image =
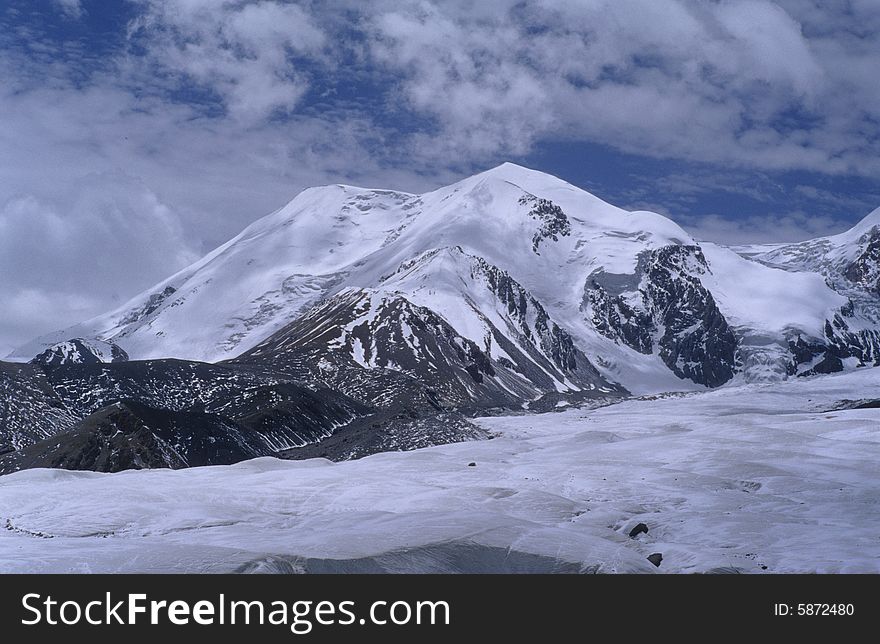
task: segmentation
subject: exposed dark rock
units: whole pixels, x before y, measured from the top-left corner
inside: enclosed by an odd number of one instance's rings
[[[506,308],[510,323],[500,330],[487,317],[483,320],[490,333],[484,342],[496,344],[507,356],[502,360],[492,360],[488,348],[462,336],[436,312],[412,303],[402,296],[363,289],[349,289],[321,303],[285,328],[233,361],[282,371],[304,382],[322,383],[360,401],[386,408],[402,407],[431,414],[441,409],[470,412],[501,407],[520,409],[524,400],[537,400],[545,394],[557,393],[561,382],[573,383],[572,395],[606,396],[623,394],[623,389],[604,379],[563,329],[552,321],[542,306],[506,273],[457,249],[442,249],[401,265],[401,271],[417,270],[419,263],[429,262],[440,252],[445,252],[471,272],[477,288],[488,288]]]
[[[644,354],[650,354],[653,350],[653,333],[656,327],[648,314],[634,309],[621,297],[611,297],[599,283],[593,280],[592,286],[588,291],[588,297],[592,310],[592,324],[601,333],[607,337],[618,340],[624,344]]]
[[[85,415],[76,410],[68,408],[68,401],[57,393],[46,375],[45,368],[37,365],[0,362],[0,442],[18,449],[70,428]]]
[[[570,222],[562,209],[551,201],[531,195],[524,195],[519,200],[520,205],[530,206],[529,216],[539,221],[541,225],[532,238],[534,252],[540,255],[539,248],[542,241],[549,239],[555,242],[561,236],[567,236],[571,234]]]
[[[647,557],[648,561],[657,567],[660,566],[664,556],[660,553],[653,553]]]
[[[648,526],[644,523],[639,523],[629,531],[629,538],[635,538],[642,534],[647,534],[649,531]]]
[[[844,399],[827,408],[825,411],[835,411],[851,409],[857,410],[860,409],[880,409],[880,399],[872,399],[852,400]]]
[[[590,282],[585,297],[591,311],[591,321],[599,332],[643,353],[651,353],[657,348],[662,360],[676,375],[710,387],[720,386],[732,379],[736,368],[737,337],[718,308],[712,295],[698,278],[709,270],[700,247],[672,245],[645,253],[640,259],[636,276],[638,280],[637,290],[631,293],[640,302],[638,310],[622,293],[611,294],[602,282],[611,280],[609,275],[596,275]]]
[[[676,375],[710,387],[721,386],[733,377],[735,365],[736,336],[719,310],[711,294],[693,273],[701,273],[708,270],[702,251],[698,246],[666,246],[656,251],[648,264],[646,292],[653,305],[653,317],[662,321],[663,335],[659,341],[661,358]]]
[[[165,301],[169,297],[175,293],[176,289],[170,286],[166,286],[161,292],[151,294],[148,300],[141,309],[130,311],[126,317],[120,321],[120,326],[136,322],[146,317],[158,309]]]
[[[539,364],[546,362],[545,356],[549,356],[552,363],[550,367],[577,381],[597,384],[601,379],[600,374],[586,356],[576,348],[570,334],[554,322],[540,303],[506,272],[486,262],[480,258],[473,258],[475,269],[486,277],[491,291],[506,305],[509,315],[518,322],[518,330],[528,342],[527,348],[534,346],[541,350],[529,353],[530,360]],[[494,337],[508,353],[517,350],[499,333]],[[539,373],[526,373],[528,361],[517,369],[529,377],[537,380],[541,378]],[[548,383],[545,387],[553,389],[552,383]]]
[[[788,342],[789,350],[794,360],[790,365],[788,371],[789,375],[796,373],[798,365],[811,362],[818,356],[823,354],[826,349],[824,344],[814,340],[810,341],[805,340],[800,334],[796,339]]]
[[[827,355],[843,358],[854,357],[864,364],[872,364],[880,367],[880,329],[872,328],[860,328],[853,330],[847,321],[849,317],[841,310],[830,320],[826,321],[824,330]]]
[[[253,455],[269,455],[278,450],[318,441],[355,419],[373,413],[374,409],[325,388],[308,388],[285,379],[282,374],[270,374],[239,365],[213,365],[175,360],[157,360],[98,364],[73,364],[52,366],[0,363],[0,442],[19,450],[2,458],[13,459],[22,466],[48,462],[44,448],[39,459],[25,449],[48,438],[79,431],[87,417],[123,401],[128,412],[138,414],[139,405],[152,411],[149,417],[164,428],[163,414],[192,414],[194,426],[204,427],[222,424],[228,432],[245,431]],[[76,448],[90,449],[81,430],[75,437],[68,436],[65,445],[54,439],[45,442],[64,454],[64,466],[77,463]],[[144,456],[143,462],[147,467],[155,461]],[[177,466],[172,455],[167,466]],[[187,453],[182,453],[186,463],[192,462]],[[113,467],[102,461],[101,467]]]
[[[97,364],[102,362],[99,357],[92,352],[80,339],[73,339],[66,342],[59,343],[47,349],[32,359],[30,364],[37,364],[49,366],[57,366],[65,364]]]
[[[834,355],[826,354],[826,357],[811,369],[801,374],[803,376],[810,376],[814,375],[836,373],[842,371],[844,367],[840,358]]]
[[[844,269],[844,275],[848,280],[857,284],[866,290],[880,296],[880,227],[875,226],[864,235],[860,241],[862,249],[857,258]]]
[[[335,461],[340,461],[361,458],[378,452],[411,450],[435,445],[489,438],[487,432],[470,422],[461,413],[449,412],[415,416],[405,411],[386,410],[356,420],[337,430],[330,436],[318,442],[284,451],[279,454],[282,458],[297,460],[313,458],[325,458]]]
[[[476,467],[476,463],[475,462],[471,462],[467,464],[469,465],[467,466],[472,467]]]
[[[167,468],[176,469],[189,466],[227,464],[265,454],[267,450],[259,435],[246,430],[235,422],[218,415],[160,410],[131,401],[124,401],[108,406],[87,417],[72,430],[35,444],[0,459],[0,474],[26,468],[41,467],[108,472],[116,472],[128,469]]]
[[[120,362],[129,360],[129,356],[122,348],[115,344],[111,344],[111,362]]]

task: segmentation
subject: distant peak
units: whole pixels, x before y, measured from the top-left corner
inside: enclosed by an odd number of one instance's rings
[[[852,243],[857,242],[859,238],[867,233],[874,227],[880,227],[880,208],[877,208],[863,218],[853,226],[844,232],[830,237],[846,243]],[[829,239],[827,238],[819,238],[822,239]]]

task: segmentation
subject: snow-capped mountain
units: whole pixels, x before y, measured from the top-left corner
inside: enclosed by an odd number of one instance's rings
[[[808,272],[822,276],[827,284],[847,300],[845,304],[828,316],[818,337],[799,339],[792,349],[813,372],[823,373],[843,370],[847,366],[880,365],[880,209],[876,209],[849,231],[838,235],[792,244],[742,247],[737,250],[743,255],[761,263],[791,271]]]
[[[736,379],[768,380],[877,362],[880,232],[876,212],[847,234],[797,245],[733,249],[697,241],[671,220],[650,212],[627,212],[555,177],[508,163],[446,187],[421,195],[336,185],[306,190],[285,207],[259,220],[203,259],[105,315],[35,341],[15,352],[16,359],[30,359],[50,346],[74,337],[114,344],[134,359],[173,357],[212,362],[229,359],[278,365],[351,393],[382,372],[406,389],[405,379],[422,381],[441,408],[477,401],[482,405],[526,402],[555,394],[667,391],[721,385]]]
[[[322,302],[297,320],[238,358],[235,362],[289,367],[295,363],[305,379],[321,381],[360,400],[384,400],[394,395],[394,389],[376,379],[377,371],[400,373],[430,385],[433,400],[441,408],[516,406],[524,403],[558,402],[556,393],[569,396],[620,394],[623,389],[607,381],[576,346],[571,336],[549,316],[541,304],[505,272],[457,247],[430,250],[400,265],[396,273],[380,278],[377,288],[348,288]],[[401,403],[413,394],[401,391]]]

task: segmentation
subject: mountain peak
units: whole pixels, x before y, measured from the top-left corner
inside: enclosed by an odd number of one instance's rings
[[[863,236],[876,227],[880,227],[880,208],[877,208],[868,214],[851,227],[845,231],[831,236],[807,240],[793,244],[782,245],[783,248],[803,246],[810,246],[817,243],[831,243],[834,247],[847,248],[852,250],[857,248],[861,242]]]
[[[877,208],[863,218],[854,226],[852,230],[856,230],[862,233],[875,226],[880,225],[880,208]]]
[[[499,165],[477,174],[470,179],[478,179],[495,178],[519,185],[523,182],[530,182],[539,181],[547,183],[555,183],[571,185],[554,175],[510,162],[504,162]]]

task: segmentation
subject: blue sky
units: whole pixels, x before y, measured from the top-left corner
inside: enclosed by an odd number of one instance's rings
[[[0,353],[36,334],[101,313],[197,258],[310,185],[341,182],[418,191],[430,189],[508,160],[556,174],[623,208],[655,210],[673,218],[699,238],[730,243],[796,240],[840,232],[880,205],[880,83],[875,82],[880,51],[880,4],[874,0],[496,0],[486,2],[403,0],[301,2],[228,0],[7,0],[0,8],[0,287],[6,310],[0,325]]]

